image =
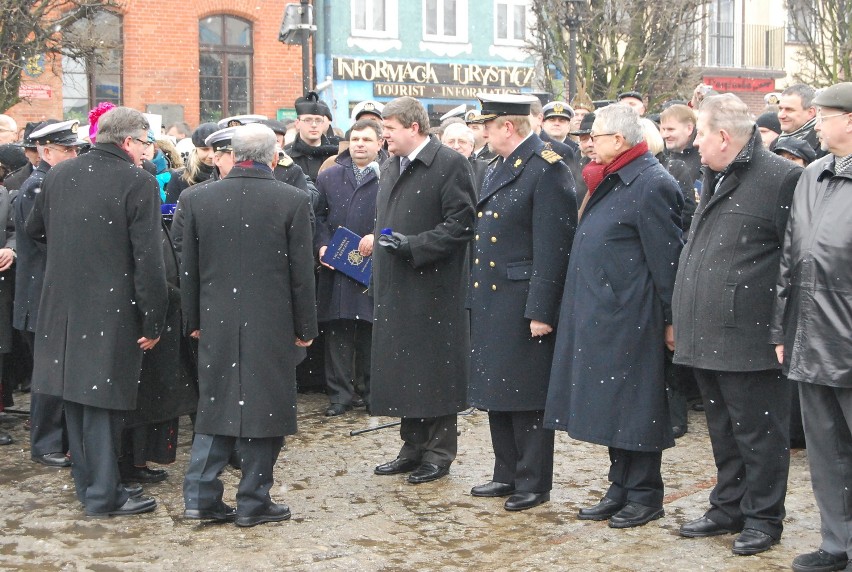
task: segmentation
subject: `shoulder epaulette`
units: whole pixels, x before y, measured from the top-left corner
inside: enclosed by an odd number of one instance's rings
[[[562,160],[562,156],[557,153],[551,149],[545,148],[539,153],[542,158],[549,163],[553,164]]]
[[[293,164],[293,160],[292,159],[289,155],[285,155],[279,160],[277,164],[280,166],[284,167],[288,167],[292,165]]]

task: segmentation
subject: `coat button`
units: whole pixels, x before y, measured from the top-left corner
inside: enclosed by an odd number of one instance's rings
[[[474,288],[478,288],[479,285],[478,282],[475,282],[474,284]]]
[[[496,212],[493,213],[493,218],[497,219],[498,217],[499,219],[499,214]]]
[[[479,234],[475,235],[475,240],[479,240],[479,235],[477,235]]]
[[[491,237],[491,242],[494,243],[498,242],[497,241],[497,238],[494,236]]]
[[[490,261],[489,264],[490,267],[494,268],[496,265],[494,261]]]
[[[477,257],[474,261],[474,263],[478,265],[479,264],[479,260]]]
[[[496,285],[492,285],[491,287],[492,291],[496,291],[497,290],[497,286]]]
[[[483,214],[481,211],[479,212],[478,212],[477,216],[479,217],[477,218],[482,218]]]

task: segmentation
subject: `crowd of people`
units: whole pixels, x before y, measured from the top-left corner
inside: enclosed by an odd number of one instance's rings
[[[410,97],[356,105],[347,134],[333,132],[331,109],[312,92],[294,102],[298,118],[291,125],[248,114],[156,134],[139,111],[104,104],[92,111],[86,139],[75,120],[29,124],[19,144],[13,118],[0,115],[1,216],[8,220],[0,255],[0,355],[12,354],[19,372],[31,368],[30,451],[35,463],[70,468],[77,495],[88,517],[152,512],[157,503],[134,484],[167,479],[167,471],[147,466],[174,462],[179,416],[190,414],[195,432],[183,487],[186,519],[232,521],[243,527],[290,519],[290,508],[271,499],[273,473],[285,436],[296,432],[296,391],[321,384],[328,396],[327,417],[343,415],[355,408],[401,419],[399,454],[374,468],[377,475],[403,475],[415,485],[443,478],[458,455],[457,413],[468,406],[487,411],[494,459],[492,477],[469,491],[473,497],[504,497],[506,511],[526,511],[551,500],[555,430],[609,448],[609,488],[598,503],[580,509],[577,517],[627,529],[664,517],[662,453],[686,432],[689,399],[705,411],[718,476],[705,513],[679,527],[691,539],[734,533],[732,553],[745,556],[769,550],[782,537],[791,444],[807,447],[823,543],[791,564],[799,572],[852,569],[852,369],[851,236],[847,192],[852,192],[852,82],[817,90],[799,83],[773,95],[757,118],[739,98],[698,85],[691,101],[671,101],[649,116],[642,93],[625,92],[606,106],[584,98],[546,103],[531,95],[480,95],[480,109],[452,109],[434,128],[422,103]],[[234,508],[224,503],[220,473],[229,462],[242,470]],[[14,376],[3,375],[6,404]]]

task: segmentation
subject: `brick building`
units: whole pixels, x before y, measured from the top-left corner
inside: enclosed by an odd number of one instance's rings
[[[294,100],[301,94],[302,77],[301,48],[278,42],[278,34],[287,0],[126,0],[122,10],[115,15],[101,14],[92,21],[78,23],[75,32],[86,38],[93,38],[101,47],[97,61],[45,61],[44,57],[35,59],[29,73],[23,76],[22,92],[30,94],[30,99],[16,105],[7,112],[22,125],[26,122],[50,118],[78,118],[85,124],[87,111],[100,101],[108,101],[164,116],[164,125],[183,120],[192,125],[238,113],[259,113],[273,118],[293,107]]]

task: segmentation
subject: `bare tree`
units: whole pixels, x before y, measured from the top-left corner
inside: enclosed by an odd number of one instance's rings
[[[696,64],[702,34],[701,21],[705,0],[533,0],[532,9],[535,17],[533,37],[526,48],[543,61],[545,71],[554,68],[567,78],[571,70],[570,33],[576,33],[577,56],[576,61],[579,90],[583,90],[594,99],[613,99],[620,91],[635,90],[647,94],[652,101],[661,101],[681,93],[690,93],[699,76]],[[552,86],[554,77],[547,77],[546,82]]]
[[[788,41],[801,43],[796,58],[800,66],[799,72],[793,76],[797,80],[818,87],[826,86],[845,81],[852,81],[852,0],[787,0],[788,16]]]
[[[96,33],[87,37],[77,34],[72,36],[63,34],[71,25],[80,20],[90,18],[97,10],[114,9],[120,6],[118,0],[0,0],[0,110],[6,110],[21,100],[19,94],[21,75],[32,58],[43,55],[47,65],[61,61],[60,56],[65,55],[76,58],[91,57],[99,47]]]

